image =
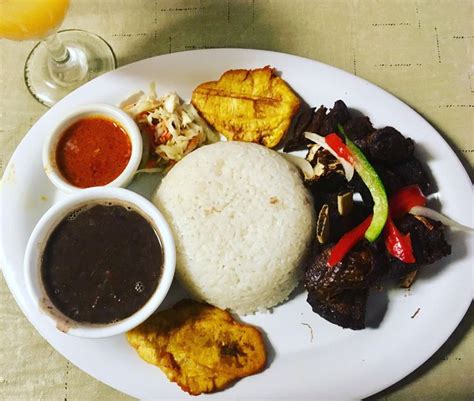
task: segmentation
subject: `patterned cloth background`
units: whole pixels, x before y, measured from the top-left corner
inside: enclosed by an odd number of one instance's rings
[[[474,71],[472,61],[474,3],[468,0],[154,0],[74,0],[61,29],[78,28],[95,32],[108,41],[116,53],[119,65],[166,53],[203,48],[232,47],[254,48],[285,52],[306,57],[336,66],[379,85],[411,106],[429,121],[452,146],[472,178],[474,165],[473,122]],[[15,303],[2,277],[0,277],[0,400],[91,400],[112,401],[130,399],[85,374],[68,362],[46,343],[28,322]],[[471,400],[474,396],[472,376],[474,357],[473,307],[444,346],[426,363],[406,379],[372,398],[383,400]],[[23,64],[34,43],[0,40],[0,174],[4,168],[15,148],[29,129],[47,109],[29,96],[23,82]]]

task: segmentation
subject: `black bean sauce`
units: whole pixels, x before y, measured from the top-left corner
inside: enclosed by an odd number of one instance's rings
[[[44,287],[51,301],[63,314],[77,322],[100,323],[111,323],[130,316],[145,304],[156,289],[163,269],[163,252],[158,235],[150,223],[132,207],[109,203],[108,205],[98,204],[75,211],[62,220],[54,230],[48,240],[43,255],[41,265],[41,274]]]

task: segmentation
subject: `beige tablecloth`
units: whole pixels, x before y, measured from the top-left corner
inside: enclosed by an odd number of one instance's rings
[[[397,96],[419,112],[449,141],[472,177],[474,161],[473,132],[474,74],[472,62],[473,24],[473,1],[443,0],[294,0],[72,0],[72,6],[61,28],[79,28],[100,34],[113,47],[120,65],[156,55],[198,48],[235,47],[266,49],[290,53],[318,60],[338,67],[369,80]],[[0,400],[92,400],[111,401],[130,399],[82,372],[67,361],[43,340],[22,314],[1,277],[0,282]],[[383,400],[470,400],[474,398],[473,375],[474,347],[473,308],[444,346],[424,365],[399,383],[372,398]],[[18,43],[0,40],[0,173],[4,168],[15,148],[29,129],[47,109],[31,98],[23,83],[23,64],[32,46],[30,42]]]

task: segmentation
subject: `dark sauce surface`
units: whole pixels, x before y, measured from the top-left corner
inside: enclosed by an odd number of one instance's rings
[[[63,219],[54,230],[48,240],[43,255],[41,265],[41,277],[47,294],[54,305],[66,316],[77,322],[102,323],[109,323],[123,319],[133,314],[147,302],[157,287],[163,268],[163,253],[159,237],[150,223],[132,207],[109,203],[91,205],[75,211]]]

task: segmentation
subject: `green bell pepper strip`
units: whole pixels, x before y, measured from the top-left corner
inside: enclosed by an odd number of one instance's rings
[[[339,130],[344,136],[346,144],[354,159],[354,168],[361,178],[362,180],[369,190],[374,202],[373,211],[373,217],[371,222],[364,235],[364,236],[369,242],[373,242],[378,238],[384,227],[388,216],[388,202],[386,192],[382,182],[375,170],[366,158],[362,151],[348,138],[344,131],[342,126],[338,125]]]

